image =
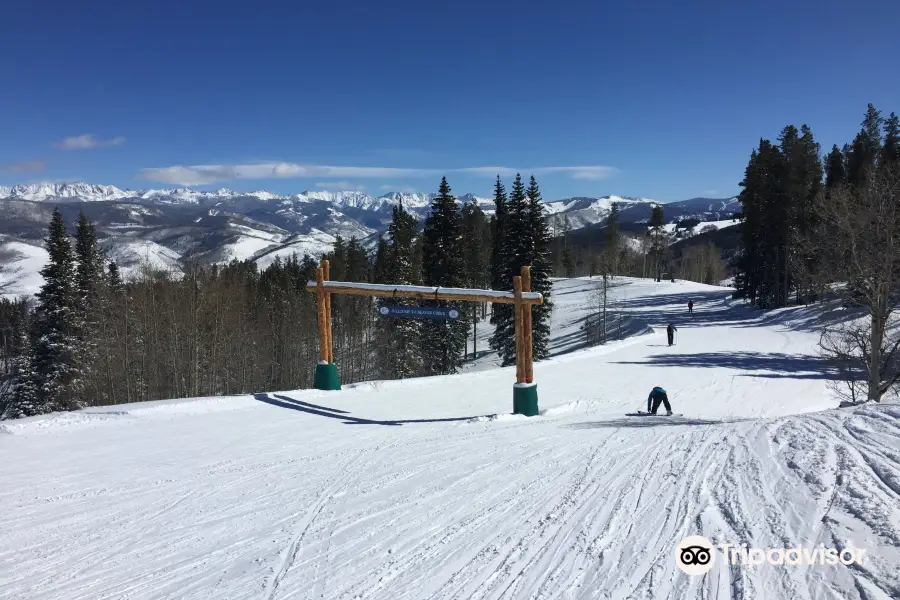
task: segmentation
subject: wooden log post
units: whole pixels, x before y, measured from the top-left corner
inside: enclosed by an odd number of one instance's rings
[[[327,350],[328,348],[327,359],[327,363],[334,363],[332,313],[331,293],[326,291],[324,300],[326,313]],[[330,281],[330,261],[323,258],[322,263],[324,281]]]
[[[330,340],[329,295],[326,291],[325,286],[327,261],[323,261],[323,265],[316,269],[316,285],[319,346],[319,360],[315,370],[314,379],[314,388],[320,390],[340,390],[340,379],[337,367],[330,358]]]
[[[317,296],[317,305],[319,348],[319,363],[328,363],[328,348],[327,317],[326,294],[324,286],[324,267],[316,268]]]
[[[516,382],[514,386],[513,401],[513,414],[522,414],[528,416],[537,416],[539,412],[536,386],[533,382],[533,377],[531,363],[532,334],[531,329],[531,304],[524,302],[522,298],[524,292],[530,292],[531,283],[530,274],[530,267],[522,267],[521,275],[514,277],[513,286],[515,313],[516,372]]]
[[[525,359],[523,320],[523,307],[521,299],[522,293],[522,278],[519,276],[514,276],[513,281],[513,290],[515,298],[514,309],[514,331],[516,354],[516,383],[524,383],[525,378],[524,357]]]
[[[532,317],[532,309],[531,305],[523,305],[523,322],[524,350],[525,354],[524,363],[524,383],[533,383],[533,340]],[[521,271],[522,285],[522,290],[524,293],[531,292],[531,266],[523,266]]]

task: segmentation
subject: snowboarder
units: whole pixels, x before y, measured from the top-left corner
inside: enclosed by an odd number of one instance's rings
[[[661,403],[665,406],[667,412],[667,416],[673,415],[666,391],[658,386],[652,389],[648,398],[648,412],[655,415]]]
[[[672,346],[674,341],[674,334],[677,329],[674,325],[670,323],[667,328],[668,344],[670,346]]]
[[[691,300],[689,300],[688,304],[689,314],[692,314],[693,312],[693,301]]]

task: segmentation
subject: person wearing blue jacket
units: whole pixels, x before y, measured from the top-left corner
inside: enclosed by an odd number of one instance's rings
[[[658,386],[652,389],[648,398],[648,412],[655,415],[659,408],[660,404],[664,404],[668,416],[672,415],[671,406],[668,399],[666,391]]]

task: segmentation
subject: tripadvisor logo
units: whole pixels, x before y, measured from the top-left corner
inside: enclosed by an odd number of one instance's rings
[[[862,564],[866,550],[858,548],[845,548],[841,550],[825,547],[823,543],[814,547],[772,548],[761,548],[749,547],[745,544],[736,545],[726,544],[715,546],[704,536],[690,536],[685,538],[676,546],[675,553],[676,565],[688,575],[701,575],[706,573],[714,566],[717,550],[724,555],[726,564],[755,566],[766,563],[772,565],[841,565]]]
[[[713,566],[715,562],[715,550],[711,542],[704,537],[695,535],[684,538],[676,547],[675,556],[677,566],[684,572],[690,575],[702,575],[709,571]]]

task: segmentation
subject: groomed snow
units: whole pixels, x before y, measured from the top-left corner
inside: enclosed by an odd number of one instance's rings
[[[729,289],[692,284],[628,280],[616,292],[632,320],[655,330],[587,351],[556,338],[557,357],[534,365],[542,416],[510,416],[514,369],[492,369],[454,376],[346,386],[342,392],[305,391],[114,406],[5,423],[0,428],[0,598],[68,599],[121,598],[321,599],[606,598],[888,599],[900,597],[900,408],[896,404],[837,410],[814,351],[818,319],[810,308],[758,314],[731,301]],[[708,575],[692,578],[675,568],[674,547],[683,537],[702,533],[715,542],[773,547],[862,547],[870,560],[859,566],[726,566],[720,558]],[[553,285],[561,335],[571,335],[592,302],[588,280],[562,280]],[[682,418],[627,418],[623,414],[643,407],[653,385],[664,385]],[[667,347],[662,327],[672,320],[679,328],[676,346]],[[695,315],[685,315],[688,298],[695,301]]]

